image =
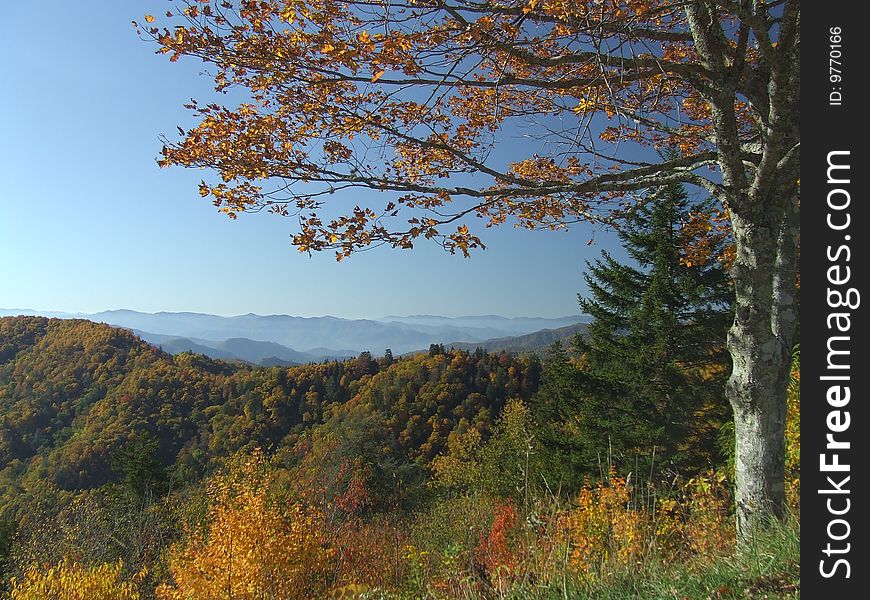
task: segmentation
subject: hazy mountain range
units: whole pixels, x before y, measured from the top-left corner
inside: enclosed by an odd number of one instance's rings
[[[578,334],[585,334],[588,329],[588,323],[579,323],[555,329],[544,329],[532,333],[516,336],[491,339],[480,342],[455,342],[445,345],[458,349],[473,350],[479,347],[489,352],[498,352],[503,351],[513,353],[540,352],[545,350],[557,341],[563,342],[566,347],[570,345],[572,339]]]
[[[134,333],[144,340],[172,354],[184,352],[193,352],[206,355],[212,358],[230,361],[241,360],[265,366],[289,366],[335,359],[342,359],[356,356],[359,352],[352,350],[334,350],[326,348],[316,348],[304,352],[270,341],[261,341],[244,338],[230,338],[222,341],[180,337],[153,333],[132,329]]]
[[[388,348],[397,355],[426,349],[433,343],[471,348],[479,346],[492,350],[524,351],[538,349],[550,341],[571,336],[578,325],[588,322],[588,318],[580,315],[555,318],[524,317],[510,318],[494,315],[447,317],[432,315],[390,316],[379,319],[346,319],[329,316],[319,317],[297,317],[285,315],[262,315],[248,314],[230,317],[190,312],[169,312],[147,313],[130,310],[114,310],[87,314],[0,308],[0,316],[33,315],[62,318],[80,318],[131,329],[143,339],[171,353],[191,351],[226,360],[242,360],[256,364],[277,365],[297,364],[353,356],[366,349],[379,356]]]

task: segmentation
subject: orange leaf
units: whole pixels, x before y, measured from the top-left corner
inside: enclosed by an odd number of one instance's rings
[[[151,15],[145,15],[144,17],[146,21],[146,22],[151,23],[156,19]]]
[[[372,77],[371,82],[372,83],[376,82],[377,81],[383,76],[385,72],[384,70],[380,70]]]

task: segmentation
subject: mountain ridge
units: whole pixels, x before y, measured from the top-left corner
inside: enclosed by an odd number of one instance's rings
[[[367,319],[346,319],[332,316],[314,317],[297,317],[289,315],[258,315],[251,313],[230,317],[194,312],[168,312],[147,313],[128,309],[115,309],[91,313],[67,313],[59,311],[38,311],[30,309],[0,309],[0,315],[25,315],[61,318],[81,318],[147,333],[146,340],[178,338],[173,344],[199,345],[233,352],[219,345],[231,339],[241,339],[262,343],[251,346],[255,354],[243,353],[240,359],[255,363],[264,358],[262,344],[274,343],[280,345],[269,353],[270,357],[292,362],[307,362],[322,357],[341,357],[368,351],[379,354],[389,349],[398,355],[427,348],[432,344],[466,343],[479,344],[495,339],[524,335],[545,329],[553,329],[583,322],[586,318],[580,315],[554,318],[536,317],[503,317],[496,315],[449,317],[433,315],[390,316],[389,320]]]

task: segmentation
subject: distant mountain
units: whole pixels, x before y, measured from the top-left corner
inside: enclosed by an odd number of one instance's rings
[[[400,473],[416,473],[408,485],[425,485],[423,465],[446,449],[452,431],[463,431],[469,421],[491,431],[509,398],[530,399],[540,383],[540,370],[533,359],[492,356],[461,356],[460,351],[387,360],[362,357],[333,363],[287,368],[280,376],[260,369],[247,369],[201,356],[167,356],[127,330],[81,319],[51,319],[36,317],[0,318],[0,513],[5,518],[33,509],[34,524],[45,517],[43,503],[34,503],[34,493],[48,502],[72,500],[72,495],[119,479],[112,459],[127,444],[143,434],[158,442],[151,455],[162,465],[183,467],[186,483],[207,473],[241,448],[260,447],[301,457],[309,446],[304,434],[327,422],[326,432],[361,434],[377,460],[399,460]],[[333,448],[331,433],[319,440],[331,449],[325,456],[314,451],[308,461],[344,460]],[[355,439],[336,442],[354,445]]]
[[[173,355],[185,352],[191,352],[208,356],[212,358],[228,361],[237,361],[256,362],[254,361],[248,361],[232,353],[223,351],[212,347],[199,344],[187,338],[182,338],[166,336],[164,340],[160,342],[150,342],[143,332],[132,330],[139,337],[155,346],[159,347],[166,352]]]
[[[448,317],[433,315],[411,315],[406,317],[396,316],[384,316],[381,321],[391,323],[401,323],[421,330],[425,327],[435,328],[448,326],[465,330],[477,330],[487,334],[479,339],[490,339],[512,335],[521,335],[547,329],[557,329],[571,325],[590,322],[590,318],[583,315],[569,316],[554,318],[532,317],[519,317],[511,318],[495,315]]]
[[[508,318],[495,315],[448,317],[433,315],[389,316],[378,320],[362,319],[353,320],[329,316],[319,317],[297,317],[285,315],[262,315],[248,314],[229,317],[189,312],[170,312],[146,313],[130,310],[113,310],[90,314],[0,309],[0,315],[36,315],[64,318],[81,318],[143,332],[144,339],[157,344],[169,343],[172,348],[180,348],[194,344],[225,352],[251,362],[259,362],[267,358],[296,363],[319,359],[310,357],[339,357],[357,354],[365,349],[378,355],[388,348],[398,355],[427,347],[431,344],[468,343],[477,344],[495,339],[525,335],[544,329],[556,329],[588,321],[581,315],[553,319],[532,317]],[[271,343],[279,345],[269,347],[256,345],[251,342]],[[156,336],[164,336],[160,342]]]
[[[264,366],[291,366],[334,359],[344,359],[355,356],[356,352],[348,350],[338,351],[322,348],[309,352],[300,352],[288,347],[272,342],[264,342],[243,338],[232,338],[221,341],[185,338],[151,333],[133,329],[133,334],[171,354],[178,354],[182,352],[192,352],[206,355],[212,358],[230,361],[241,361]]]
[[[556,329],[547,329],[519,336],[501,338],[488,340],[478,343],[456,342],[444,346],[462,350],[473,350],[479,347],[491,353],[504,351],[517,354],[534,352],[543,353],[555,342],[560,341],[567,346],[577,334],[585,334],[588,330],[588,324],[580,323]]]

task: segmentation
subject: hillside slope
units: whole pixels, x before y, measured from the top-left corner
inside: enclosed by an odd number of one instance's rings
[[[472,350],[480,348],[488,352],[528,353],[532,352],[543,353],[554,343],[558,341],[567,346],[576,335],[584,335],[588,329],[588,323],[579,323],[556,329],[546,329],[523,335],[492,339],[481,342],[453,342],[444,346],[462,350]]]
[[[261,368],[223,362],[188,353],[172,356],[150,345],[128,331],[83,320],[63,320],[38,317],[0,317],[0,515],[27,502],[25,482],[41,481],[71,491],[97,487],[117,479],[112,458],[132,439],[146,435],[158,440],[158,460],[183,480],[197,479],[237,449],[259,447],[292,450],[306,432],[322,424],[335,429],[346,419],[363,419],[393,462],[424,465],[446,447],[448,437],[455,428],[473,424],[486,434],[509,398],[531,398],[540,382],[540,364],[535,360],[455,350],[441,354],[376,360],[366,353],[354,359],[292,367]]]
[[[491,315],[475,317],[446,317],[432,316],[386,317],[382,319],[348,319],[329,316],[315,317],[246,314],[229,317],[189,312],[169,312],[147,313],[124,309],[88,314],[49,313],[41,314],[36,311],[0,309],[0,316],[40,316],[84,319],[149,333],[147,337],[168,336],[174,338],[184,338],[208,347],[233,338],[244,338],[260,342],[272,342],[300,352],[332,357],[369,351],[378,355],[388,348],[398,354],[428,347],[431,343],[466,342],[480,342],[496,338],[528,334],[546,328],[553,329],[584,321],[581,315],[558,318],[508,318]],[[274,355],[284,360],[305,363],[308,359],[296,360]],[[241,355],[241,359],[258,362]]]

